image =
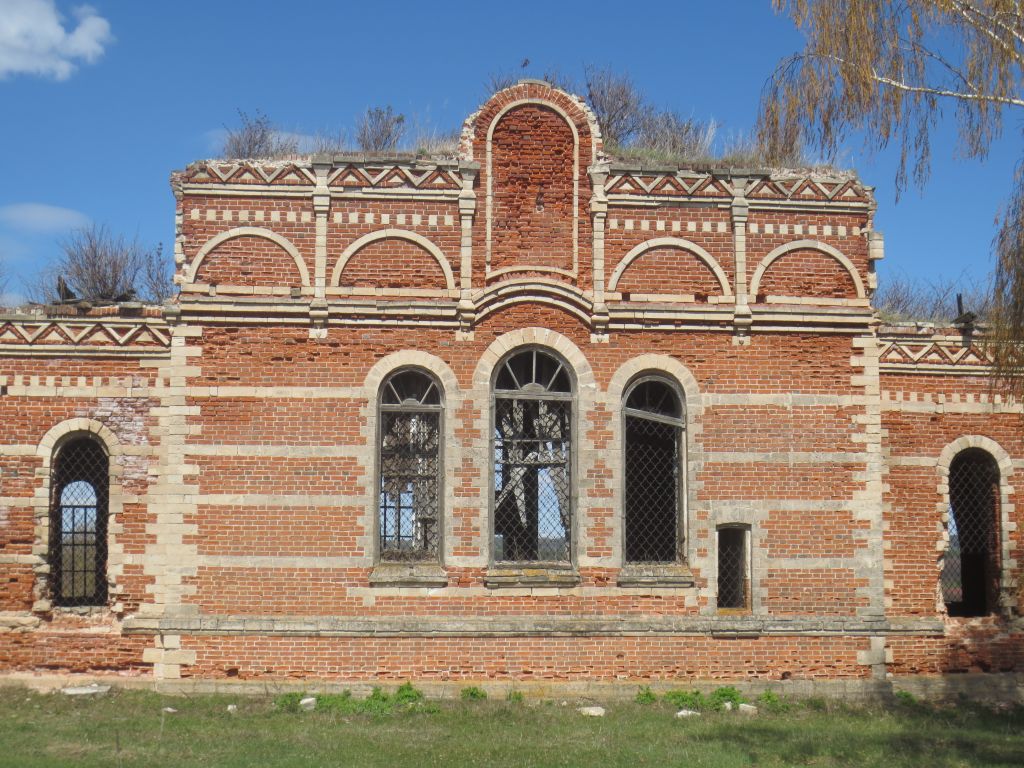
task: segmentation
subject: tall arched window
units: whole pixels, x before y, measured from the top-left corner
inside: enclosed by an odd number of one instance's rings
[[[684,410],[682,401],[674,387],[662,378],[646,377],[635,382],[626,394],[624,414],[625,510],[625,561],[639,563],[669,563],[679,560],[681,538]]]
[[[109,487],[109,458],[103,445],[92,436],[73,436],[56,447],[52,462],[50,520],[50,543],[51,591],[54,604],[62,606],[104,605],[107,599],[107,534]]]
[[[503,361],[496,372],[494,400],[494,561],[523,562],[569,562],[571,558],[572,506],[571,452],[572,434],[573,382],[566,364],[550,353],[537,349],[527,349],[515,353]]]
[[[435,379],[423,371],[412,369],[396,372],[387,378],[381,388],[379,400],[379,559],[386,561],[405,561],[438,559],[440,546],[441,416],[443,406],[441,389]]]
[[[996,460],[984,450],[973,448],[962,451],[954,458],[949,468],[949,541],[942,569],[942,591],[948,614],[955,616],[980,616],[994,612],[998,605],[999,583],[999,552],[998,519],[1000,496],[1000,477]]]

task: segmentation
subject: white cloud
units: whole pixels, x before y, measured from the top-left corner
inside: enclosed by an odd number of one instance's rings
[[[86,226],[90,223],[89,217],[77,210],[37,203],[20,203],[0,207],[0,225],[11,230],[38,233],[57,233]]]
[[[72,12],[77,26],[65,29],[65,19],[57,9],[55,0],[2,0],[2,12],[0,16],[0,80],[15,74],[41,75],[64,81],[76,70],[78,60],[93,64],[104,52],[105,46],[113,41],[109,22],[88,5],[77,6]]]

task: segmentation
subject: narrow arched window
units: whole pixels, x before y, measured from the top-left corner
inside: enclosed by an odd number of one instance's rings
[[[538,349],[527,349],[513,354],[500,364],[495,381],[494,406],[494,560],[513,562],[569,562],[571,555],[572,505],[571,453],[572,435],[573,382],[565,363],[553,355]]]
[[[625,511],[625,562],[646,563],[668,563],[678,561],[681,549],[682,527],[682,492],[684,411],[683,404],[674,387],[662,378],[649,377],[638,380],[627,392],[624,411]]]
[[[999,466],[990,454],[980,449],[968,449],[956,455],[949,468],[949,496],[948,547],[945,554],[942,573],[942,594],[948,613],[954,616],[980,616],[994,612],[998,606],[999,578],[998,514],[1000,498]]]
[[[397,372],[384,381],[379,398],[379,549],[381,561],[430,560],[439,557],[441,459],[440,444],[442,403],[442,392],[435,379],[423,371],[411,369]]]
[[[52,462],[50,520],[50,548],[51,590],[54,604],[62,606],[105,605],[107,598],[107,536],[109,481],[109,460],[104,446],[92,436],[76,436],[65,441],[56,449]]]

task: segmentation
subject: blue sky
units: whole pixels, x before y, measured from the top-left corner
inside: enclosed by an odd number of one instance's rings
[[[0,0],[0,152],[6,181],[0,185],[0,256],[9,275],[8,292],[22,293],[22,284],[55,256],[59,239],[70,229],[92,221],[172,250],[174,204],[168,182],[170,171],[215,153],[224,125],[237,122],[237,110],[262,110],[283,129],[306,134],[348,129],[367,106],[390,104],[419,124],[445,131],[456,128],[484,97],[487,74],[510,69],[535,78],[549,68],[578,79],[586,62],[630,73],[652,103],[718,122],[723,136],[751,127],[762,85],[780,58],[799,49],[801,38],[788,19],[772,13],[769,0],[665,2],[532,2],[501,3],[392,0],[386,3],[248,0],[244,2],[95,0],[88,6],[62,0]],[[881,277],[900,272],[923,279],[988,274],[995,221],[1021,151],[1021,124],[1014,119],[986,162],[957,160],[952,129],[937,135],[931,179],[923,193],[911,188],[897,204],[894,196],[895,150],[866,155],[859,140],[852,140],[841,158],[875,188],[879,204],[877,225],[886,235],[886,260],[878,267]]]

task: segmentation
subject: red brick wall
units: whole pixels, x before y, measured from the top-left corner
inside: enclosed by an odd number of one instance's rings
[[[493,128],[491,161],[493,205],[491,268],[495,270],[510,266],[547,266],[572,270],[573,160],[575,144],[571,127],[561,115],[546,107],[525,105],[514,108],[503,115]]]
[[[723,286],[708,265],[691,253],[680,248],[661,247],[649,250],[632,262],[623,273],[614,290],[623,293],[646,293],[695,295],[699,301],[711,296],[722,296]]]
[[[395,238],[389,238],[371,243],[359,249],[348,261],[340,276],[339,285],[344,286],[391,288],[427,288],[444,289],[448,288],[442,268],[435,258],[419,246],[406,240]]]
[[[292,256],[279,245],[265,238],[252,236],[239,236],[223,242],[206,255],[200,265],[195,280],[200,283],[246,286],[283,287],[302,286],[303,279]]]
[[[856,286],[848,270],[834,258],[819,251],[808,249],[799,249],[788,253],[774,260],[764,273],[756,289],[756,300],[760,301],[762,296],[844,298],[857,298]]]
[[[865,638],[782,637],[739,640],[701,637],[465,638],[315,638],[203,636],[186,640],[186,647],[197,651],[197,664],[187,669],[186,674],[205,677],[274,678],[332,678],[382,681],[507,679],[557,681],[588,680],[662,680],[762,678],[864,678],[870,669],[857,665],[857,651],[868,647]]]

